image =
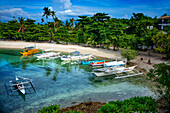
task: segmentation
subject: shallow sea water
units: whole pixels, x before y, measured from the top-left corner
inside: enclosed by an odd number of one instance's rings
[[[151,96],[157,99],[157,95],[154,92],[149,81],[146,81],[142,75],[128,78],[120,79],[116,79],[112,76],[104,77],[97,77],[91,73],[92,67],[85,65],[74,65],[68,64],[62,65],[61,60],[59,59],[37,60],[33,57],[28,58],[24,59],[20,59],[21,56],[20,53],[23,50],[13,49],[0,49],[0,108],[0,112],[5,113],[34,113],[44,106],[47,106],[53,104],[60,104],[60,107],[65,107],[80,103],[80,102],[95,101],[105,102],[115,100],[122,100],[127,99],[131,97],[138,96]],[[23,96],[16,92],[15,95],[7,95],[4,85],[5,82],[15,78],[16,75],[32,79],[34,85],[35,91],[30,92],[26,90],[27,95]]]

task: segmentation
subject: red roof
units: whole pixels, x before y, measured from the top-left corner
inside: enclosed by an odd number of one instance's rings
[[[162,19],[170,19],[170,16],[165,16],[158,18],[159,20]]]

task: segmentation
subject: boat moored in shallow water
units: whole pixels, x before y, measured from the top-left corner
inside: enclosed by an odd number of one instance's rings
[[[122,78],[134,76],[144,74],[142,73],[141,73],[133,68],[137,67],[136,66],[128,67],[129,68],[119,66],[117,67],[112,67],[99,69],[93,70],[93,72],[91,73],[93,73],[97,76],[103,76],[112,75],[116,75],[115,79],[116,78]],[[119,73],[125,73],[127,74],[123,76],[119,76]]]
[[[93,54],[84,55],[78,54],[81,52],[77,51],[75,51],[69,54],[73,54],[71,55],[66,55],[68,56],[64,55],[61,57],[61,60],[65,61],[69,60],[67,61],[79,60],[88,59],[92,58]]]
[[[18,91],[22,94],[25,95],[26,93],[26,89],[28,89],[32,88],[35,92],[34,86],[33,88],[32,80],[28,78],[26,78],[19,76],[15,76],[15,79],[14,80],[10,80],[10,81],[4,83],[6,90],[7,94],[10,95],[17,91]],[[27,90],[29,91],[31,90]]]

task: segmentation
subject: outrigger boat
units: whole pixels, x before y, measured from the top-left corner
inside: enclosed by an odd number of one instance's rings
[[[94,54],[82,55],[78,54],[81,53],[79,51],[75,51],[75,52],[70,53],[73,55],[66,55],[68,56],[64,55],[61,57],[61,60],[66,61],[69,60],[67,61],[79,60],[86,59],[90,59],[93,55]]]
[[[125,65],[125,62],[123,61],[114,61],[110,62],[104,63],[104,67],[108,67],[121,66]]]
[[[35,92],[34,86],[33,88],[32,80],[30,79],[19,76],[15,76],[15,79],[13,80],[11,80],[5,83],[4,84],[8,95],[12,94],[17,91],[18,91],[22,94],[25,95],[26,93],[26,89],[30,89],[31,87]]]
[[[103,61],[105,62],[99,62],[91,63],[91,66],[95,67],[96,66],[101,66],[108,67],[121,66],[125,65],[125,62],[123,61],[105,61],[107,62]]]
[[[109,61],[105,61],[101,62],[96,62],[89,64],[94,67],[98,66],[102,66],[106,63],[111,62]]]
[[[19,52],[22,54],[21,58],[33,55],[34,54],[39,52],[39,49],[35,49],[37,48],[30,46],[32,47],[25,47],[25,51],[24,49],[23,52]]]
[[[122,78],[134,76],[144,74],[142,73],[141,73],[135,69],[133,69],[137,66],[133,66],[131,67],[126,68],[124,67],[114,67],[99,69],[93,70],[93,72],[91,73],[93,73],[97,76],[103,76],[112,75],[116,75],[115,79],[116,78],[117,79],[118,78]],[[126,73],[126,75],[124,76],[119,76],[118,74],[120,73]]]
[[[61,52],[57,52],[56,54],[56,52],[52,52],[53,49],[47,49],[45,50],[44,50],[42,54],[37,54],[33,56],[37,57],[38,60],[43,59],[52,59],[62,57],[60,56]]]
[[[104,62],[104,60],[94,60],[92,61],[81,61],[81,64],[84,65],[91,65],[91,63],[102,62]]]

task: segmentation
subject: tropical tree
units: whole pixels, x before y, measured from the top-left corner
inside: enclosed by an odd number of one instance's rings
[[[54,22],[53,21],[54,28],[54,32],[55,30],[55,22],[54,17],[56,12],[55,11],[51,11],[51,14],[53,18]]]
[[[58,27],[63,26],[63,22],[56,17],[54,17],[55,25],[54,23],[55,27],[56,28],[58,29]],[[55,31],[56,31],[56,30],[55,29]]]
[[[51,14],[50,8],[49,10],[48,7],[45,7],[43,8],[44,12],[43,17],[46,16],[47,23],[48,25],[48,16],[52,15]]]
[[[19,30],[18,31],[19,33],[21,29],[23,34],[24,32],[24,19],[26,19],[22,17],[18,17],[20,24],[21,25]]]
[[[149,47],[152,46],[153,46],[152,36],[157,32],[156,28],[153,28],[156,22],[157,22],[155,18],[154,19],[150,17],[146,16],[145,17],[143,13],[136,13],[138,14],[133,13],[133,15],[130,20],[129,25],[131,26],[127,29],[127,33],[130,34],[135,34],[137,39],[137,43],[143,46],[147,46],[148,51],[148,55],[150,55]]]
[[[41,20],[41,23],[45,22],[44,21],[43,17]]]
[[[71,24],[67,19],[64,26],[68,31],[71,29]]]
[[[24,39],[27,41],[35,41],[37,40],[33,38],[34,32],[36,28],[36,26],[34,22],[35,22],[35,20],[29,19],[28,18],[25,22],[25,25],[26,29]]]
[[[71,17],[70,22],[73,29],[74,24],[72,23],[75,21],[73,17],[72,19]]]
[[[13,39],[11,40],[21,39],[22,36],[23,38],[23,34],[21,33],[16,32],[18,31],[18,30],[21,26],[18,22],[17,24],[17,20],[10,20],[12,21],[8,21],[8,23],[0,23],[0,38],[7,39]],[[20,37],[16,36],[19,34],[20,34]]]
[[[152,37],[152,39],[155,45],[155,50],[159,52],[164,54],[167,53],[168,55],[170,48],[170,35],[168,34],[166,34],[162,32],[161,32],[157,34]],[[163,59],[163,54],[162,57]]]
[[[131,47],[127,47],[127,49],[123,48],[121,50],[121,55],[122,57],[127,59],[127,63],[130,63],[130,60],[132,60],[138,55],[136,50],[133,50],[129,48]]]
[[[159,94],[165,98],[167,100],[168,104],[168,108],[170,108],[170,75],[169,77],[170,73],[170,62],[166,64],[164,63],[156,64],[153,66],[154,68],[149,70],[151,71],[148,73],[147,74],[148,77],[152,80],[153,80],[158,83],[157,86]]]
[[[130,47],[132,49],[136,49],[138,45],[137,43],[136,36],[133,34],[125,34],[121,36],[120,35],[119,42],[121,48],[125,48]]]

